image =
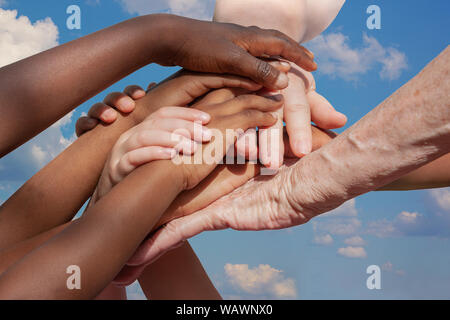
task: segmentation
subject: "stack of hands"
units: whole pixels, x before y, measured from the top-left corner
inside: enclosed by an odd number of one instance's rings
[[[327,129],[344,126],[347,118],[338,112],[321,96],[315,91],[314,79],[311,74],[297,67],[294,72],[296,76],[289,86],[295,97],[305,97],[307,104],[288,104],[283,95],[263,88],[255,82],[226,77],[182,71],[158,87],[154,82],[149,85],[147,92],[135,85],[127,87],[123,93],[111,93],[103,101],[92,106],[87,116],[80,118],[75,127],[79,136],[92,129],[99,123],[112,124],[120,113],[133,113],[137,101],[147,96],[170,94],[176,85],[183,86],[197,82],[197,86],[211,86],[221,81],[238,88],[218,89],[207,94],[192,106],[165,106],[149,115],[144,121],[121,135],[111,152],[89,206],[94,204],[136,168],[156,160],[172,160],[179,155],[195,157],[195,152],[203,152],[214,135],[214,143],[224,146],[223,153],[218,155],[214,165],[207,166],[191,165],[177,166],[189,180],[184,182],[185,190],[173,203],[116,279],[116,283],[126,285],[135,281],[146,266],[170,249],[178,246],[185,240],[203,231],[230,228],[241,230],[252,230],[271,229],[284,227],[282,221],[288,219],[289,211],[279,211],[280,217],[275,217],[269,213],[257,216],[236,216],[237,212],[229,212],[228,216],[223,210],[213,210],[220,203],[215,201],[245,184],[245,188],[238,191],[243,192],[264,192],[261,188],[252,188],[256,181],[248,182],[257,176],[271,180],[273,176],[259,176],[261,166],[254,161],[243,164],[222,164],[216,167],[230,148],[226,141],[218,141],[211,128],[225,133],[225,129],[249,129],[237,137],[232,152],[248,160],[256,160],[270,169],[280,169],[285,159],[290,163],[329,142],[336,135]],[[281,61],[270,61],[272,66],[285,73],[292,72],[288,63]],[[281,143],[276,143],[274,149],[270,138],[274,130],[281,132]],[[322,128],[312,126],[309,119],[307,127],[301,122],[311,116],[313,121]],[[310,150],[300,151],[304,144],[311,145]],[[259,145],[256,140],[256,127],[259,128]],[[304,131],[309,132],[309,142],[303,135]],[[302,143],[297,143],[297,137],[302,137]],[[282,128],[286,120],[286,131]]]

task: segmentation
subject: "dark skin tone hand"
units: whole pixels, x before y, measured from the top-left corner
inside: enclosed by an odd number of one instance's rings
[[[281,56],[297,64],[307,70],[314,70],[316,66],[311,53],[281,32],[241,27],[236,25],[205,22],[164,14],[156,14],[134,18],[4,67],[0,69],[0,111],[2,115],[0,119],[0,157],[10,152],[46,128],[82,103],[129,74],[152,62],[164,65],[178,65],[194,71],[224,73],[246,76],[269,88],[282,89],[288,85],[288,79],[275,68],[256,56]]]

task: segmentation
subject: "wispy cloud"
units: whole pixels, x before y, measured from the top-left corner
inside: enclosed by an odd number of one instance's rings
[[[363,33],[363,43],[362,47],[358,48],[351,46],[349,37],[341,33],[330,33],[325,35],[320,35],[309,43],[309,47],[316,55],[319,66],[318,72],[329,76],[333,78],[337,77],[350,81],[356,81],[361,76],[374,71],[376,67],[380,67],[379,76],[381,79],[394,80],[400,77],[401,73],[408,67],[406,55],[397,49],[392,47],[383,47],[378,40]]]
[[[164,12],[194,18],[206,20],[211,20],[214,12],[215,0],[139,0],[119,0],[129,14],[135,14],[142,15],[152,13]]]
[[[450,212],[450,188],[446,188],[442,189],[435,189],[430,191],[430,194],[440,208],[446,211]]]
[[[347,258],[352,258],[356,259],[357,258],[366,258],[367,256],[367,254],[364,248],[362,247],[355,247],[349,246],[347,247],[339,248],[337,252],[338,254]]]
[[[62,129],[66,126],[72,123],[72,119],[73,111],[40,134],[13,152],[9,154],[0,160],[0,180],[7,181],[24,181],[28,179],[35,173],[43,167],[71,144],[76,139],[75,134],[70,138],[65,138],[62,133]]]
[[[425,215],[417,212],[412,212],[404,211],[399,213],[393,220],[385,219],[374,221],[367,223],[366,233],[382,238],[400,236],[439,236],[448,237],[450,234],[450,211],[445,212],[431,212]],[[445,205],[446,190],[442,190],[442,193],[437,193],[443,197],[438,198],[443,202],[441,204]]]
[[[362,246],[366,245],[366,243],[364,239],[362,237],[358,236],[355,236],[348,238],[344,240],[344,242],[346,245],[353,246]]]
[[[313,243],[319,245],[323,245],[325,246],[332,245],[334,241],[332,236],[330,234],[326,234],[324,235],[315,235],[313,239]]]
[[[290,278],[286,278],[281,270],[278,270],[266,264],[262,264],[255,268],[251,268],[246,264],[226,264],[224,268],[227,279],[232,286],[239,291],[249,294],[255,297],[263,297],[279,299],[288,299],[297,297],[297,291],[294,279]]]
[[[0,67],[4,66],[38,53],[45,50],[58,45],[58,28],[49,17],[32,23],[28,17],[24,16],[18,17],[18,10],[5,10],[0,8]]]

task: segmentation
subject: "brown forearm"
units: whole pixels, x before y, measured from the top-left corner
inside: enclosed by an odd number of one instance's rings
[[[112,125],[106,127],[101,125],[81,137],[62,153],[28,181],[9,199],[0,207],[0,249],[5,248],[70,221],[91,195],[94,190],[109,152],[121,133],[141,122],[145,116],[157,109],[160,105],[154,95],[150,94],[138,102],[138,110],[129,116],[122,116]]]
[[[71,223],[67,223],[67,224],[59,226],[25,241],[21,242],[16,245],[6,249],[0,251],[0,275],[4,273],[8,268],[28,254],[65,229]]]
[[[113,279],[159,219],[162,214],[183,188],[183,180],[180,176],[178,171],[168,166],[171,161],[157,161],[136,170],[85,213],[82,218],[74,222],[62,232],[28,255],[5,272],[0,278],[0,298],[13,299],[91,299],[98,295]],[[81,290],[68,290],[66,286],[67,275],[65,271],[70,265],[77,265],[81,268],[82,286]],[[134,201],[123,201],[124,197]],[[133,187],[137,185],[141,188]]]
[[[40,132],[88,99],[122,78],[143,66],[151,62],[154,49],[159,43],[161,32],[167,18],[163,15],[152,15],[132,19],[12,64],[0,69],[0,108],[2,115],[0,119],[0,156],[4,155]]]
[[[379,189],[380,191],[411,190],[450,187],[450,153],[449,153],[415,170],[395,181]]]
[[[201,263],[191,246],[187,242],[180,247],[169,252],[147,267],[139,278],[139,282],[144,292],[148,299],[159,300],[218,300],[222,299],[220,295],[208,276]],[[183,267],[183,272],[179,272],[181,264]]]

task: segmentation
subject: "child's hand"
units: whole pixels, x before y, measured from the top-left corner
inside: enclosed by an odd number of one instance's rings
[[[210,130],[203,126],[210,121],[210,116],[205,112],[196,109],[181,107],[163,107],[149,116],[140,124],[134,127],[121,135],[112,150],[107,161],[93,198],[93,202],[95,202],[109,192],[110,189],[121,181],[136,168],[151,161],[172,159],[179,152],[184,155],[192,155],[197,149],[197,143],[208,142],[211,138]],[[203,134],[198,137],[194,136],[194,130],[200,130]]]
[[[211,122],[206,126],[211,129],[213,136],[211,142],[202,146],[202,150],[198,150],[195,155],[174,160],[181,162],[183,160],[182,164],[177,166],[181,169],[184,180],[184,189],[191,189],[211,173],[214,169],[223,159],[228,150],[233,147],[239,136],[243,134],[249,128],[273,126],[277,119],[273,113],[283,105],[283,98],[281,95],[269,97],[264,97],[253,94],[243,94],[237,97],[233,97],[234,93],[230,93],[230,100],[223,102],[217,102],[216,96],[220,96],[222,90],[217,90],[206,97],[194,106],[195,108],[209,113],[211,117]]]
[[[121,112],[126,114],[134,111],[136,105],[135,101],[144,97],[146,93],[139,85],[130,85],[124,89],[123,93],[119,92],[114,92],[107,95],[102,102],[94,104],[90,109],[87,115],[80,117],[76,123],[76,133],[78,137],[93,129],[101,122],[105,124],[109,124],[114,123],[118,115],[116,109]],[[150,90],[157,83],[150,83],[147,90]]]

